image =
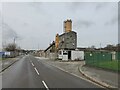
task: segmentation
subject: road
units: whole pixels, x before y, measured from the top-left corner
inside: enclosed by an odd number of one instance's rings
[[[45,89],[49,90],[49,88],[100,88],[100,87],[94,84],[82,79],[65,72],[51,65],[47,64],[41,60],[39,60],[33,56],[29,55],[28,55],[26,56],[25,56],[15,63],[2,73],[2,87],[5,88],[47,88]]]

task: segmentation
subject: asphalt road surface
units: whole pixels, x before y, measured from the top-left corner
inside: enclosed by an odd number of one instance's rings
[[[94,84],[82,79],[65,72],[55,67],[45,63],[46,62],[42,62],[42,60],[39,60],[33,56],[28,55],[26,56],[25,56],[15,63],[2,73],[2,87],[5,88],[47,88],[45,89],[49,90],[49,88],[100,88],[100,87]]]

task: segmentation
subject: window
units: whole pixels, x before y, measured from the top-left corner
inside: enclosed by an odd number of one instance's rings
[[[62,51],[59,51],[60,56],[62,53]]]
[[[67,55],[67,51],[63,51],[63,55]]]
[[[67,53],[63,53],[63,55],[67,55]]]
[[[74,46],[75,46],[74,42],[73,45]]]
[[[64,38],[61,40],[64,41]]]

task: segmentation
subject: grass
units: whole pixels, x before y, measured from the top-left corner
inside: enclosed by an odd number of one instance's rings
[[[7,59],[11,60],[11,58],[0,58],[0,60],[9,60]]]
[[[111,60],[113,61],[106,61],[98,62],[90,65],[92,65],[100,68],[107,69],[115,71],[120,71],[120,61],[116,60]]]
[[[119,70],[120,72],[120,68],[118,68],[118,62],[119,64],[118,60],[113,60],[115,61],[111,61],[101,62],[99,63],[99,67],[100,67],[112,70],[118,71]]]

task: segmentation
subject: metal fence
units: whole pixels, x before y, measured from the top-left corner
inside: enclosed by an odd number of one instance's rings
[[[116,60],[120,60],[120,52],[116,52]]]
[[[85,56],[86,64],[96,64],[94,65],[101,63],[99,62],[110,61],[112,60],[112,54],[108,52],[100,52],[96,51],[98,52],[92,51],[90,52],[85,52]]]
[[[118,66],[118,60],[120,60],[120,52],[116,52],[115,54],[115,58],[116,59],[112,60],[113,58],[113,54],[111,52],[103,51],[88,51],[90,52],[85,52],[85,57],[86,65],[98,67],[107,69],[118,70],[119,69]]]

